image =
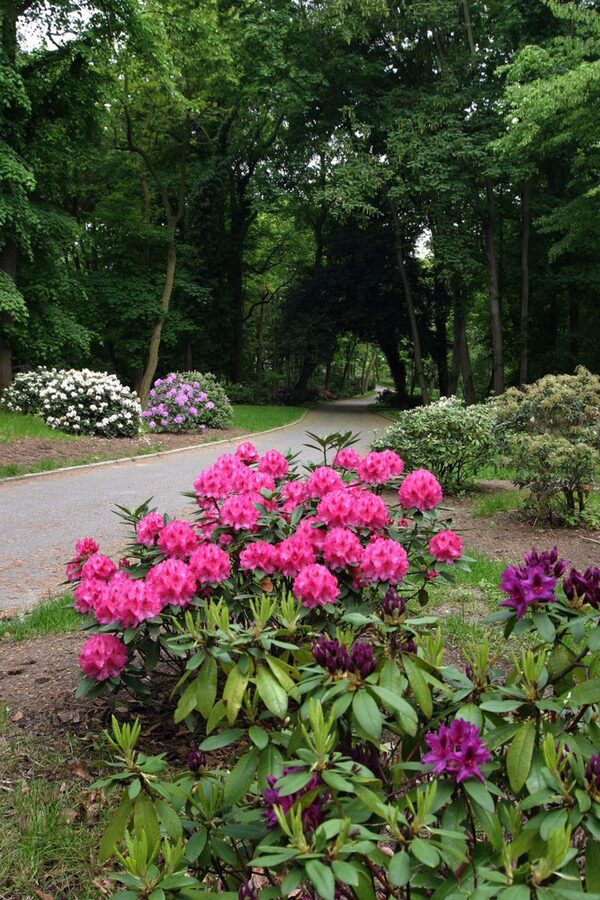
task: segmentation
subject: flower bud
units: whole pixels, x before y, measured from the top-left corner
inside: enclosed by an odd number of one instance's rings
[[[197,750],[193,750],[188,753],[187,762],[187,766],[191,771],[196,772],[200,769],[206,767],[206,755],[201,751]]]
[[[382,611],[386,620],[390,620],[393,622],[400,622],[405,615],[406,611],[406,602],[404,598],[398,594],[394,587],[390,587],[384,596],[382,602]]]
[[[243,882],[239,889],[238,894],[238,900],[258,900],[258,893],[250,881],[245,881],[247,882]]]
[[[377,660],[374,654],[371,644],[364,642],[358,642],[353,645],[351,652],[351,659],[354,671],[360,674],[363,679],[367,677],[375,671],[377,664]]]
[[[596,800],[600,800],[600,754],[596,754],[590,758],[585,771],[585,778],[586,786],[589,792]]]

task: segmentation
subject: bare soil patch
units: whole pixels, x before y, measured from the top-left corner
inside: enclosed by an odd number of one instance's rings
[[[450,497],[447,504],[453,519],[453,526],[461,533],[465,546],[472,550],[478,551],[492,559],[519,563],[525,553],[536,547],[541,550],[557,546],[561,556],[566,559],[575,567],[581,569],[593,565],[600,565],[600,531],[591,531],[579,528],[551,526],[546,523],[531,524],[519,510],[498,512],[488,517],[473,516],[472,509],[476,494],[461,498]],[[511,482],[497,481],[480,482],[480,491],[495,492],[512,487]]]
[[[72,441],[49,440],[44,438],[26,437],[0,444],[0,466],[13,465],[32,467],[43,461],[52,460],[59,467],[84,459],[89,462],[120,458],[188,447],[213,441],[231,439],[246,433],[240,429],[207,429],[204,433],[156,434],[147,434],[127,438],[80,437]]]

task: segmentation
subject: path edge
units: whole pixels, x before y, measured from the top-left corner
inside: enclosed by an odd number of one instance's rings
[[[29,473],[7,477],[0,480],[0,490],[4,484],[49,476],[58,474],[134,461],[142,460],[211,447],[234,442],[238,440],[243,441],[263,435],[280,431],[299,424],[304,421],[311,409],[307,407],[303,414],[297,419],[284,425],[275,427],[261,431],[239,435],[237,438],[233,437],[221,439],[169,450],[118,458],[79,465],[66,466],[41,472]]]

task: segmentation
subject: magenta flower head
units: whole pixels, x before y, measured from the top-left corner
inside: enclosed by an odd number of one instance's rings
[[[556,601],[555,591],[558,576],[554,573],[564,571],[563,560],[559,560],[556,550],[540,553],[535,550],[525,556],[525,564],[519,567],[509,566],[503,573],[499,589],[508,595],[507,599],[503,600],[500,605],[514,610],[516,616],[519,620],[524,616],[529,606],[536,603]]]
[[[589,792],[596,800],[600,800],[600,754],[596,754],[591,757],[585,771],[585,778],[586,786]]]
[[[384,617],[395,622],[400,621],[405,615],[407,606],[404,598],[398,594],[394,587],[390,587],[387,591],[383,598],[381,606]]]
[[[309,780],[305,786],[299,790],[282,796],[278,778],[272,775],[266,776],[267,786],[263,793],[266,805],[263,816],[266,820],[267,827],[270,831],[277,827],[277,817],[275,811],[276,805],[284,815],[292,808],[299,799],[308,793],[323,787],[318,775],[316,772],[311,775]],[[322,821],[322,809],[329,796],[328,791],[321,791],[309,805],[302,811],[302,819],[304,827],[313,831]],[[297,767],[286,767],[283,771],[281,778],[301,770]]]
[[[589,567],[582,573],[573,568],[563,582],[563,590],[570,604],[574,606],[579,606],[584,604],[588,604],[596,609],[600,608],[600,567]]]
[[[374,654],[372,645],[366,642],[356,642],[351,649],[351,658],[354,671],[359,674],[363,679],[366,678],[375,671],[377,664],[377,660]]]
[[[479,767],[489,762],[491,758],[489,751],[484,745],[477,727],[463,719],[457,718],[448,726],[441,724],[438,733],[432,732],[425,735],[425,740],[430,750],[422,758],[422,763],[434,765],[433,773],[437,775],[446,772],[452,775],[457,784],[474,777],[483,783],[484,779]]]
[[[335,674],[339,672],[345,673],[351,670],[353,663],[346,647],[336,639],[329,640],[323,634],[313,646],[312,651],[315,661],[324,668],[331,674]]]

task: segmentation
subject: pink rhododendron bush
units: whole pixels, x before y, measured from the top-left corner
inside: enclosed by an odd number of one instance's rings
[[[92,634],[81,653],[83,694],[124,688],[138,693],[164,691],[191,747],[185,770],[169,770],[164,754],[150,758],[138,749],[141,725],[114,723],[106,737],[112,750],[110,773],[97,784],[119,793],[118,807],[100,846],[101,860],[118,857],[122,900],[147,897],[334,898],[582,897],[598,895],[600,874],[600,730],[596,720],[600,698],[600,568],[569,570],[557,550],[528,553],[522,565],[506,569],[500,587],[504,599],[488,623],[503,630],[509,647],[499,660],[486,640],[460,664],[447,660],[441,626],[424,611],[431,585],[464,564],[461,542],[444,515],[440,485],[425,469],[407,473],[395,452],[357,454],[346,434],[322,440],[323,464],[303,470],[274,449],[261,456],[247,443],[199,474],[192,497],[198,511],[188,520],[174,520],[145,506],[124,515],[133,533],[119,563],[106,558],[92,539],[81,540],[67,573],[75,585],[75,603]]]

